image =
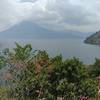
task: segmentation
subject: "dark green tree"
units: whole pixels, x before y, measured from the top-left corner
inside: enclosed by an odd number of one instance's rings
[[[94,77],[96,77],[100,76],[100,59],[96,59],[94,64],[89,67],[90,70],[90,74]]]
[[[23,46],[23,47],[18,44],[16,44],[16,47],[13,52],[10,53],[8,62],[11,67],[10,68],[10,72],[12,76],[12,89],[15,96],[17,96],[23,100],[25,99],[23,98],[29,97],[34,100],[39,100],[45,98],[43,99],[50,100],[57,100],[58,97],[62,98],[64,100],[80,100],[81,95],[82,96],[85,96],[94,97],[97,91],[98,91],[97,88],[95,80],[90,77],[86,67],[79,59],[75,58],[63,60],[61,55],[51,58],[46,51],[36,50],[38,51],[33,51],[31,45],[27,45]]]

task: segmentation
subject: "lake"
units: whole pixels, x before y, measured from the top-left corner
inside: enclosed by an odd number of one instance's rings
[[[58,55],[59,54],[63,54],[61,55],[65,58],[70,58],[75,57],[80,58],[80,60],[87,64],[89,64],[94,63],[95,59],[96,58],[100,58],[100,46],[94,45],[85,44],[83,43],[84,39],[80,39],[72,38],[73,39],[69,38],[71,39],[1,39],[0,42],[1,50],[5,48],[11,48],[15,47],[15,42],[17,42],[21,44],[32,44],[33,49],[35,50],[39,49],[38,50],[42,49],[40,50],[45,50],[52,56]]]

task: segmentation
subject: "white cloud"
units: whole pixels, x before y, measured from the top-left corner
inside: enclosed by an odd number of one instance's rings
[[[31,5],[31,3],[26,3],[28,4],[24,3],[22,4],[17,1],[13,0],[1,0],[0,7],[0,31],[2,31],[9,28],[14,25],[22,21],[27,19],[30,13]],[[26,14],[27,12],[27,16]]]
[[[33,21],[33,23],[35,23],[41,26],[42,27],[50,29],[59,30],[68,30],[84,32],[91,32],[95,31],[100,30],[100,10],[99,12],[100,6],[100,1],[98,0],[61,0],[30,0],[30,3],[29,0],[1,0],[0,7],[0,31],[6,30],[7,29],[18,23],[23,22],[21,21],[28,20]]]

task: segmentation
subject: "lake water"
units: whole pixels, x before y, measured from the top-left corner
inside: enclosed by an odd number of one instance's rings
[[[32,46],[34,50],[38,49],[45,50],[52,56],[54,56],[58,54],[63,54],[61,55],[65,58],[68,58],[77,57],[81,59],[81,61],[82,61],[87,64],[89,64],[94,63],[95,59],[96,58],[100,58],[100,46],[94,45],[85,44],[83,43],[84,39],[75,39],[71,38],[73,39],[7,39],[3,40],[5,39],[2,40],[1,38],[0,43],[1,49],[7,48],[11,48],[15,47],[15,44],[13,43],[17,42],[23,44],[28,44],[28,43],[32,44]]]

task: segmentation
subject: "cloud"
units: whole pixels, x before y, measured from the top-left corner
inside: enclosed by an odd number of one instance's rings
[[[84,1],[78,0],[48,0],[44,3],[46,3],[45,6],[40,5],[45,9],[42,9],[41,14],[40,13],[40,12],[36,14],[38,14],[41,16],[37,17],[37,20],[35,19],[38,24],[44,27],[46,27],[51,29],[60,30],[58,29],[63,30],[68,30],[84,32],[90,32],[95,31],[100,29],[99,27],[100,23],[100,18],[99,20],[100,15],[99,14],[99,7],[98,9],[100,2],[100,1],[98,2],[99,1],[94,2],[93,0],[90,1],[90,0],[87,2],[87,0],[82,0]]]
[[[27,16],[31,16],[30,15],[31,4],[29,3],[21,3],[23,4],[19,3],[19,1],[18,0],[14,1],[16,0],[1,0],[0,7],[0,31],[6,30],[7,29],[18,23],[20,23],[22,21],[27,19],[29,17]]]
[[[100,1],[98,0],[61,0],[1,0],[0,7],[0,31],[6,30],[14,25],[19,23],[23,21],[30,21],[36,24],[37,24],[42,27],[46,28],[50,30],[67,30],[83,32],[93,32],[99,30],[100,30],[100,10],[99,12],[100,6]]]

